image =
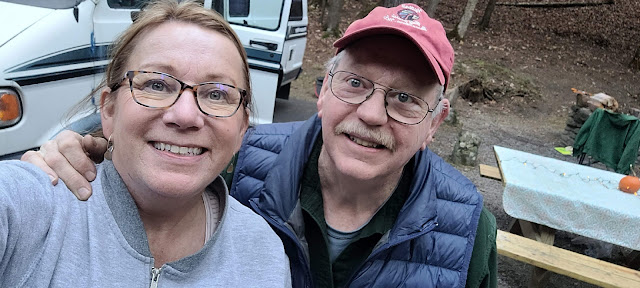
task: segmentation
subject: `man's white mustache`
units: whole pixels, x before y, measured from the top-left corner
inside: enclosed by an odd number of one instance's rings
[[[391,151],[395,151],[395,141],[393,136],[386,132],[378,129],[370,129],[359,123],[353,122],[341,122],[335,127],[334,131],[335,135],[348,134],[360,138],[364,138],[368,141],[374,142],[384,146]]]

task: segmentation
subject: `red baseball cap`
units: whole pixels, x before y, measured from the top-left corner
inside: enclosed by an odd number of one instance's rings
[[[391,8],[377,7],[370,12],[367,16],[362,19],[355,21],[348,27],[343,36],[334,43],[334,47],[336,47],[338,52],[357,40],[363,38],[375,35],[388,34],[399,35],[411,40],[421,51],[430,64],[432,69],[436,74],[440,83],[446,90],[454,61],[454,51],[446,35],[444,28],[440,22],[429,17],[425,11],[417,5],[408,3]]]

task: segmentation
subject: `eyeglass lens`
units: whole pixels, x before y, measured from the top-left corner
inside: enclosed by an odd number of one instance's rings
[[[407,124],[416,124],[420,122],[424,119],[430,108],[427,102],[417,97],[395,89],[391,89],[385,94],[386,109],[389,116],[394,119]],[[331,89],[334,95],[345,102],[353,104],[359,104],[364,102],[374,92],[375,88],[373,81],[352,73],[343,71],[338,71],[333,74],[331,81]]]
[[[131,88],[134,100],[141,105],[153,108],[164,108],[173,105],[181,94],[183,85],[176,79],[166,74],[153,72],[149,72],[135,71],[131,80],[132,85]],[[196,97],[199,108],[207,115],[222,117],[234,115],[241,103],[242,96],[239,90],[222,83],[204,83],[192,86]]]

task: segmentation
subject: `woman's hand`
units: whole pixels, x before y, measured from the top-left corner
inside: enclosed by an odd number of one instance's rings
[[[62,179],[67,186],[79,200],[87,200],[90,196],[92,192],[91,186],[89,182],[94,180],[96,176],[96,170],[94,162],[98,163],[102,161],[107,147],[107,141],[102,138],[93,137],[89,135],[82,136],[72,131],[66,130],[56,136],[53,140],[49,140],[41,146],[39,151],[28,151],[21,158],[21,160],[36,165],[49,175],[53,185],[57,184],[58,178]]]

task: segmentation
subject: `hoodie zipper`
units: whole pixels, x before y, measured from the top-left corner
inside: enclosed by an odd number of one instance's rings
[[[163,267],[159,268],[152,267],[151,272],[151,281],[150,288],[157,288],[158,286],[158,282],[162,268]]]

